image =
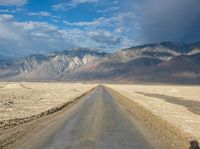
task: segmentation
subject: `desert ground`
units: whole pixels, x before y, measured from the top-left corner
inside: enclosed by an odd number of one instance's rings
[[[75,99],[83,94],[88,91],[97,86],[96,84],[92,84],[72,83],[26,83],[22,82],[20,83],[10,82],[12,83],[2,82],[4,83],[0,83],[0,121],[13,119],[20,118],[30,117],[31,116],[36,115],[53,108],[58,107]]]
[[[180,148],[184,149],[188,148],[190,142],[195,140],[200,141],[200,86],[172,85],[141,85],[135,84],[131,85],[121,84],[102,84],[104,85],[81,83],[54,83],[8,82],[2,82],[0,85],[0,148],[16,148],[17,144],[19,149],[24,148],[59,148],[60,146],[56,143],[59,139],[63,147],[104,148],[108,148],[112,147],[119,148],[126,144],[128,149],[136,146],[139,148],[156,148],[171,149]]]
[[[130,109],[135,113],[139,113],[138,116],[142,119],[146,121],[151,129],[155,129],[156,133],[162,137],[166,135],[170,136],[177,135],[174,139],[182,138],[184,140],[196,140],[200,141],[200,86],[174,85],[124,85],[120,84],[116,85],[108,84],[107,87],[111,88],[127,98],[130,101],[126,107],[130,106]],[[137,109],[144,112],[135,111],[132,106],[138,106],[134,108],[142,107],[142,109]],[[168,128],[170,132],[166,132]],[[163,141],[167,141],[166,137]],[[172,134],[171,132],[176,133]]]

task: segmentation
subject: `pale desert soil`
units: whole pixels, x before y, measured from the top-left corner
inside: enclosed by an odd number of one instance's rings
[[[12,82],[14,83],[8,83],[4,82],[0,84],[0,149],[4,149],[15,148],[16,142],[20,143],[22,140],[22,138],[26,138],[28,134],[35,131],[39,129],[43,129],[48,126],[49,122],[54,123],[55,120],[53,118],[60,114],[65,108],[65,110],[77,102],[81,99],[81,97],[85,96],[93,90],[97,85],[97,84],[68,83],[23,83],[25,82],[18,83]],[[42,125],[36,125],[37,123]]]
[[[186,138],[190,138],[192,140],[196,140],[200,141],[200,86],[190,86],[168,85],[115,85],[111,85],[107,84],[108,87],[113,89],[121,94],[131,101],[132,101],[145,109],[150,112],[158,118],[160,118],[175,128],[182,131],[186,135]],[[170,127],[170,131],[174,131]],[[156,123],[151,125],[157,125]],[[159,123],[163,125],[165,123]]]
[[[96,84],[92,84],[70,83],[27,83],[21,82],[23,83],[17,83],[13,82],[11,83],[3,82],[1,83],[0,84],[0,121],[12,119],[28,117],[34,115],[36,115],[42,112],[52,108],[63,104],[69,102],[74,99],[80,96],[86,92],[90,90],[96,86]]]

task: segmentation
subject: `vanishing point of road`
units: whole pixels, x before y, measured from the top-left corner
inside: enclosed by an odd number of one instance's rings
[[[54,120],[50,125],[46,125],[41,131],[37,132],[29,137],[20,145],[19,149],[151,149],[158,148],[149,141],[145,135],[141,133],[139,129],[134,124],[120,106],[115,98],[109,90],[103,86],[99,86],[87,96],[80,100],[62,113],[58,120]]]

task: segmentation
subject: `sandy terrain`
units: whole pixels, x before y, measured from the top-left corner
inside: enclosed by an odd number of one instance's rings
[[[189,147],[189,141],[194,140],[200,141],[200,86],[189,86],[167,85],[116,85],[106,84],[110,93],[114,96],[119,106],[129,115],[126,117],[136,117],[141,123],[143,125],[160,139],[163,144],[168,144],[170,149],[177,148],[181,148],[185,149]],[[66,83],[27,83],[23,82],[19,83],[10,83],[2,82],[0,85],[0,146],[8,146],[23,136],[25,137],[33,131],[36,123],[41,124],[41,128],[37,126],[36,128],[40,131],[49,124],[50,119],[52,124],[56,121],[54,119],[57,114],[59,119],[62,120],[61,113],[69,108],[61,109],[70,103],[75,103],[74,105],[76,105],[77,98],[90,91],[98,85],[96,84]],[[98,101],[105,100],[106,103],[111,98],[105,93],[98,96],[95,95],[92,99],[97,97]],[[101,118],[104,118],[108,115],[106,114]],[[95,114],[104,113],[102,112],[98,112]],[[119,118],[116,114],[115,118]],[[31,121],[36,119],[38,121]],[[73,104],[69,104],[71,105],[73,108]],[[108,110],[109,113],[112,110]],[[95,115],[94,118],[98,118]],[[100,107],[95,104],[95,106]]]
[[[155,144],[155,140],[147,137],[146,132],[142,131],[141,125],[136,125],[136,120],[131,121],[127,113],[122,110],[115,97],[107,89],[102,86],[99,86],[93,91],[71,106],[62,110],[61,114],[49,119],[43,120],[42,124],[49,120],[48,126],[33,133],[29,132],[29,136],[22,139],[21,144],[15,145],[15,149],[66,149],[70,148],[75,149],[112,149],[110,148],[119,149],[125,148],[130,149],[136,148],[141,149],[160,149],[161,147],[157,144]],[[57,114],[61,111],[49,115],[45,118]],[[42,123],[37,123],[33,126],[40,125]]]
[[[157,132],[160,131],[158,127],[161,126],[161,129],[165,128],[166,130],[168,129],[172,132],[169,132],[168,137],[174,137],[172,135],[176,135],[180,138],[191,140],[196,140],[200,141],[200,86],[189,86],[167,85],[123,85],[105,85],[113,89],[129,99],[136,107],[130,105],[130,109],[136,113],[140,113],[139,115],[142,120],[144,118],[140,116],[145,116],[144,121],[148,121],[153,114],[154,116],[154,123],[150,124],[150,122],[148,122]],[[140,106],[145,109],[136,108]],[[179,131],[181,129],[181,137]],[[165,131],[163,135],[167,135]],[[134,111],[135,109],[140,111]],[[145,114],[147,115],[142,115],[141,113]],[[157,122],[156,119],[160,119]],[[170,128],[175,127],[172,129]]]
[[[90,90],[96,86],[96,84],[92,84],[70,83],[23,83],[25,82],[19,83],[9,83],[4,82],[0,83],[0,121],[18,118],[22,118],[32,116],[32,115],[36,115],[42,112],[52,108],[63,104],[69,102],[74,99],[80,96],[86,92]]]

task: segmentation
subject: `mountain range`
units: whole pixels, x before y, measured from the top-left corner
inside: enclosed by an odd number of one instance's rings
[[[148,44],[119,50],[113,53],[109,53],[82,48],[78,48],[44,55],[40,54],[36,54],[21,58],[13,58],[5,59],[0,57],[0,80],[19,81],[91,81],[102,81],[125,82],[159,82],[182,83],[191,83],[200,84],[200,41],[192,44],[184,44],[168,42],[161,42],[163,43]]]

